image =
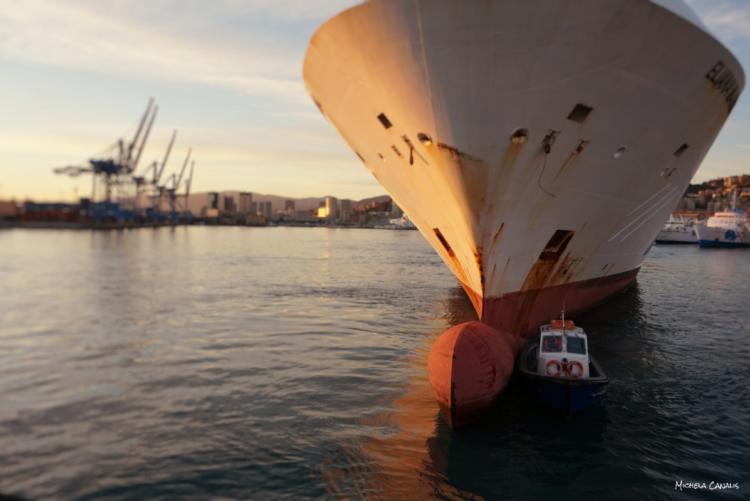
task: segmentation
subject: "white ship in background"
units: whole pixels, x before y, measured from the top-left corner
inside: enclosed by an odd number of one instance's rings
[[[695,228],[695,224],[692,219],[681,216],[675,216],[671,215],[669,219],[658,234],[656,238],[656,243],[674,243],[697,244],[698,240]]]
[[[304,80],[316,105],[410,218],[462,284],[483,323],[504,334],[491,372],[501,389],[524,336],[536,335],[538,326],[557,315],[564,301],[571,317],[632,283],[651,244],[713,143],[744,87],[744,73],[735,57],[715,38],[682,0],[371,0],[340,13],[322,25],[310,42],[304,65]],[[479,408],[477,392],[494,392],[496,387],[481,379],[483,359],[476,351],[456,354],[464,345],[458,341],[445,343],[445,368],[429,370],[437,398],[447,408]],[[463,377],[462,382],[478,379],[477,388],[441,386],[439,372],[444,369],[451,384],[463,369],[477,375]],[[496,343],[491,336],[481,343]]]
[[[737,200],[737,193],[735,192],[733,197],[731,209],[721,212],[717,212],[705,222],[696,225],[696,232],[701,247],[724,247],[728,248],[741,247],[750,247],[750,219],[747,213],[736,208]]]
[[[399,218],[389,220],[389,223],[392,228],[396,229],[411,230],[417,228],[405,214]]]
[[[710,217],[707,222],[696,225],[696,230],[701,247],[750,247],[750,220],[746,214],[736,210],[717,213]]]

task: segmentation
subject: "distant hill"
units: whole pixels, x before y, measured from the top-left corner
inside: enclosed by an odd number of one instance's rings
[[[360,200],[354,202],[354,209],[357,210],[364,208],[368,206],[379,205],[385,204],[391,201],[391,197],[387,195],[382,195],[380,196],[372,197]]]
[[[734,186],[740,188],[750,188],[750,175],[746,174],[741,174],[708,180],[701,183],[691,184],[688,186],[687,193],[697,193],[702,190]]]

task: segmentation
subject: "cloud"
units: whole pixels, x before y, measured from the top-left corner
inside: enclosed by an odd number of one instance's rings
[[[212,2],[213,9],[218,6],[221,10],[245,14],[251,14],[288,22],[294,22],[314,20],[320,20],[351,6],[362,2],[354,0],[251,0],[221,0]]]
[[[718,35],[730,39],[741,39],[746,40],[750,38],[750,6],[745,1],[737,2],[731,2],[724,0],[695,0],[689,3],[700,15],[706,25],[714,32]]]
[[[351,2],[327,1],[322,8],[318,2],[292,2],[288,0],[262,0],[253,2],[225,0],[209,4],[192,2],[158,1],[153,3],[72,1],[60,2],[56,0],[0,0],[0,57],[10,60],[99,71],[118,74],[136,74],[168,80],[183,80],[223,87],[250,94],[259,94],[297,102],[308,102],[300,76],[304,46],[290,45],[283,25],[318,16],[327,8],[337,8]],[[269,23],[278,22],[279,26],[264,31],[250,27],[246,33],[230,24],[237,17],[247,17]]]

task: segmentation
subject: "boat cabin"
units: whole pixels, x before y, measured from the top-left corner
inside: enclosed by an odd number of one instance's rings
[[[553,320],[551,324],[542,326],[537,361],[537,374],[546,376],[573,379],[584,379],[589,378],[589,357],[586,333],[569,320]]]
[[[718,212],[708,219],[706,226],[711,227],[729,229],[741,228],[744,223],[747,222],[747,216],[740,211],[727,211],[725,212]]]

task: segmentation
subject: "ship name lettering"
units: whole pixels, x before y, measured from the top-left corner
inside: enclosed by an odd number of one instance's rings
[[[731,112],[739,97],[740,88],[737,79],[730,69],[720,60],[706,73],[705,77],[723,96]]]

